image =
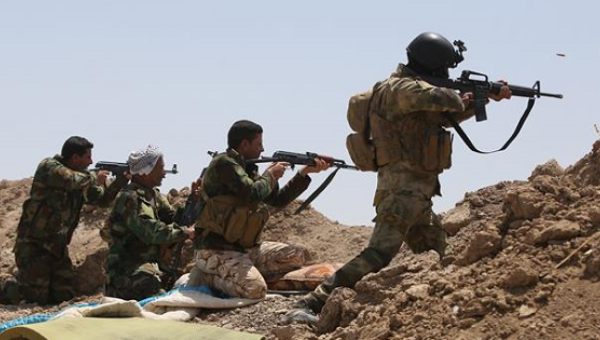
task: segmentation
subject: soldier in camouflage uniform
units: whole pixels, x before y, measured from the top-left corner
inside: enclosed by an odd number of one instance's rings
[[[407,48],[409,64],[405,65],[400,64],[397,70],[387,79],[378,83],[374,87],[369,111],[371,135],[375,146],[378,180],[374,203],[376,210],[375,226],[368,245],[359,255],[339,269],[335,274],[298,302],[296,307],[319,313],[330,294],[337,287],[352,287],[366,274],[378,271],[388,265],[405,241],[415,254],[434,249],[442,258],[446,247],[446,234],[432,209],[432,196],[441,194],[438,175],[451,166],[451,134],[443,128],[451,125],[439,112],[452,112],[458,122],[463,121],[473,116],[475,111],[470,107],[471,93],[458,94],[452,89],[435,87],[421,79],[420,75],[448,78],[448,68],[455,67],[462,59],[462,54],[458,53],[450,42],[437,33],[422,33]],[[510,90],[504,85],[500,94],[489,97],[497,100],[510,97]]]
[[[196,264],[191,273],[188,285],[206,284],[233,297],[260,299],[266,295],[267,286],[261,273],[273,270],[274,265],[282,272],[294,270],[303,265],[304,251],[293,246],[259,243],[260,234],[268,218],[268,213],[264,204],[276,207],[284,207],[305,191],[311,180],[307,175],[327,169],[329,165],[321,159],[316,159],[316,165],[303,167],[283,188],[279,190],[278,180],[289,165],[288,163],[272,163],[263,174],[259,175],[257,166],[244,160],[259,158],[263,150],[262,139],[262,129],[259,125],[249,121],[237,121],[229,130],[227,151],[213,158],[203,178],[203,191],[206,195],[205,204],[197,224],[199,236],[196,255]]]
[[[186,238],[194,239],[194,227],[175,224],[183,210],[175,211],[164,196],[158,190],[166,173],[162,154],[157,148],[149,146],[145,149],[131,153],[128,160],[131,177],[131,183],[119,193],[108,221],[101,234],[103,239],[109,243],[109,252],[107,261],[108,273],[108,282],[105,293],[118,298],[139,300],[165,292],[169,287],[165,287],[167,265],[160,262],[161,245],[167,245]],[[196,193],[198,188],[191,188]]]
[[[72,285],[73,269],[67,247],[78,224],[83,204],[91,204],[108,207],[118,192],[127,182],[126,177],[118,177],[110,186],[106,188],[107,171],[91,173],[86,170],[92,162],[92,152],[93,144],[84,138],[73,136],[65,141],[60,155],[42,160],[37,169],[33,181],[29,199],[24,202],[22,215],[18,226],[16,243],[14,249],[18,272],[17,276],[20,294],[25,300],[42,304],[57,303],[71,299],[74,294]],[[12,297],[13,303],[16,297]]]

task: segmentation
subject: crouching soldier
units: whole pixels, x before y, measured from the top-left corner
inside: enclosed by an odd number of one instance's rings
[[[24,202],[21,216],[17,230],[17,236],[14,248],[16,264],[18,268],[17,283],[9,279],[0,293],[0,302],[17,303],[22,299],[41,304],[55,304],[73,298],[75,293],[73,287],[74,270],[67,247],[79,222],[81,210],[84,204],[100,206],[108,206],[114,199],[119,190],[127,184],[127,178],[120,176],[107,186],[108,171],[88,172],[88,166],[93,163],[92,158],[93,143],[82,137],[72,136],[64,142],[60,155],[42,160],[38,166],[34,176],[29,198]]]
[[[109,243],[109,253],[107,261],[108,273],[108,281],[105,294],[119,298],[139,300],[165,292],[166,275],[166,266],[160,262],[161,245],[169,244],[186,238],[194,239],[194,227],[175,224],[181,210],[176,212],[157,188],[161,185],[166,173],[162,154],[157,148],[150,146],[144,149],[131,153],[128,160],[132,183],[118,194],[114,207],[101,236]]]
[[[255,123],[243,120],[233,124],[228,133],[228,147],[227,151],[214,157],[206,171],[203,178],[203,190],[206,194],[204,206],[197,223],[198,240],[197,244],[196,263],[190,275],[188,286],[204,284],[234,297],[261,299],[266,295],[267,285],[263,275],[267,271],[273,272],[275,266],[282,272],[295,270],[304,264],[304,250],[296,247],[259,241],[260,234],[269,216],[265,203],[275,207],[284,207],[306,190],[310,182],[309,173],[316,173],[326,169],[330,166],[320,158],[315,160],[316,166],[304,166],[280,191],[278,181],[290,163],[272,163],[261,176],[256,165],[245,161],[259,158],[263,150],[262,127]]]

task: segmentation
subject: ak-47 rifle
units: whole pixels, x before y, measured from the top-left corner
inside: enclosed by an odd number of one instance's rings
[[[301,153],[297,153],[285,151],[277,151],[270,157],[263,157],[258,159],[248,160],[247,163],[256,163],[279,162],[287,162],[291,164],[292,168],[296,165],[307,165],[311,166],[316,164],[314,159],[319,158],[330,164],[332,167],[347,169],[357,170],[359,169],[355,166],[347,164],[345,161],[328,156],[326,156],[311,152]]]
[[[94,171],[105,170],[110,171],[114,175],[120,175],[124,173],[129,170],[129,166],[127,163],[113,162],[101,161],[96,163],[94,168],[93,168],[88,171]],[[166,170],[167,173],[173,174],[177,174],[178,172],[177,164],[174,164],[171,170]]]
[[[564,95],[541,92],[540,87],[540,81],[536,81],[531,88],[522,86],[512,85],[506,85],[500,82],[493,82],[488,80],[488,76],[482,73],[466,70],[465,69],[457,79],[448,79],[419,75],[423,80],[435,86],[449,88],[458,90],[463,93],[470,92],[474,95],[472,100],[475,113],[476,121],[485,121],[487,117],[485,106],[488,100],[488,94],[498,94],[503,86],[507,86],[511,91],[513,96],[525,97],[529,98],[527,107],[513,133],[506,143],[498,150],[490,152],[484,152],[477,149],[473,144],[454,118],[451,113],[443,112],[444,116],[448,119],[459,135],[471,150],[480,153],[490,153],[504,150],[509,146],[519,133],[535,103],[535,99],[541,97],[550,97],[562,99]],[[465,51],[464,46],[458,48]],[[475,79],[471,76],[481,77]]]
[[[197,220],[203,207],[203,201],[198,199],[198,198],[192,191],[187,198],[186,201],[183,212],[177,222],[178,225],[183,226],[192,226]],[[167,283],[167,287],[172,287],[175,282],[182,274],[179,270],[183,248],[185,243],[185,238],[178,242],[168,270],[169,274]],[[207,168],[206,167],[201,171],[200,179],[203,178]],[[208,152],[213,158],[218,152],[211,152]],[[202,188],[200,188],[200,196],[203,195]]]
[[[331,166],[336,167],[336,170],[331,173],[325,180],[296,210],[293,214],[297,214],[304,210],[332,181],[339,169],[346,169],[357,170],[359,169],[355,166],[347,164],[345,161],[328,156],[326,156],[311,152],[302,153],[298,153],[283,151],[277,151],[270,157],[263,157],[259,159],[247,160],[247,163],[252,163],[283,162],[290,163],[292,168],[296,165],[305,165],[312,166],[316,164],[314,159],[319,158],[330,164]]]
[[[178,220],[176,221],[179,226],[190,226],[195,223],[199,215],[198,206],[198,201],[193,192],[187,197],[183,212]],[[179,241],[176,246],[168,270],[169,276],[167,280],[167,287],[171,288],[175,282],[182,274],[179,269],[182,253],[186,238],[185,237]]]

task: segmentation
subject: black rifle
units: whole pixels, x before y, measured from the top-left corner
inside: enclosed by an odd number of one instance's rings
[[[256,163],[279,162],[287,162],[291,164],[292,168],[296,165],[304,165],[315,166],[315,158],[319,158],[330,164],[332,167],[347,169],[357,170],[359,169],[355,166],[347,164],[345,161],[328,156],[321,155],[316,153],[309,152],[303,153],[298,153],[283,151],[277,151],[270,157],[263,157],[259,159],[249,160],[246,163]]]
[[[177,224],[181,226],[191,226],[196,222],[204,205],[206,198],[206,194],[201,190],[200,195],[204,201],[197,199],[192,191],[187,198],[182,215],[178,218]],[[167,283],[167,287],[171,287],[182,274],[179,270],[183,248],[185,243],[186,238],[184,238],[178,242],[168,270],[169,276]],[[202,179],[208,167],[205,167],[202,171],[200,177]],[[208,154],[212,157],[216,156],[218,152],[213,152],[209,151]]]
[[[94,168],[88,171],[93,171],[106,170],[110,172],[115,175],[120,175],[124,173],[130,169],[127,163],[101,161],[96,163]],[[173,174],[177,174],[178,172],[177,164],[174,164],[171,170],[166,170],[167,173]]]
[[[474,94],[472,100],[475,112],[476,121],[485,121],[487,117],[485,106],[488,100],[488,94],[498,94],[503,86],[508,86],[511,91],[513,96],[525,97],[529,98],[527,107],[513,133],[506,143],[499,149],[493,152],[505,150],[509,146],[519,133],[529,114],[535,103],[535,99],[541,97],[552,97],[562,99],[564,95],[541,92],[540,87],[540,81],[536,81],[532,87],[528,87],[513,85],[508,85],[498,82],[491,82],[485,74],[468,70],[464,70],[457,79],[448,79],[425,76],[419,76],[425,81],[435,86],[456,89],[463,93],[470,92]],[[482,152],[476,148],[451,114],[445,111],[443,115],[448,119],[459,135],[471,150],[480,153],[492,153],[490,152]],[[478,76],[478,79],[474,79],[470,76]]]
[[[283,151],[277,151],[270,157],[263,157],[259,159],[249,160],[246,163],[254,163],[252,164],[271,162],[285,162],[290,163],[292,168],[296,165],[302,165],[315,166],[315,158],[319,158],[325,161],[335,168],[337,169],[329,175],[325,180],[296,210],[293,214],[297,214],[304,210],[331,182],[337,173],[339,169],[348,169],[357,170],[359,169],[355,166],[347,164],[345,161],[328,156],[320,155],[316,153],[309,152],[303,153],[298,153]]]
[[[192,191],[187,198],[183,211],[176,223],[181,226],[190,226],[194,224],[199,216],[198,205],[198,201]],[[177,243],[168,270],[169,276],[167,282],[167,287],[171,288],[175,282],[182,274],[179,269],[182,253],[186,238],[185,237]]]

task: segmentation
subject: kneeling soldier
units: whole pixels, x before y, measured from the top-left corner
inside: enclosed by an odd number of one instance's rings
[[[108,283],[105,294],[120,298],[138,300],[162,293],[170,287],[165,287],[166,274],[164,265],[160,263],[160,245],[173,243],[186,237],[194,239],[194,227],[178,225],[174,222],[181,211],[175,211],[157,188],[161,185],[165,174],[163,155],[153,146],[130,154],[128,161],[131,177],[131,184],[119,193],[102,237],[109,242],[108,269]]]

